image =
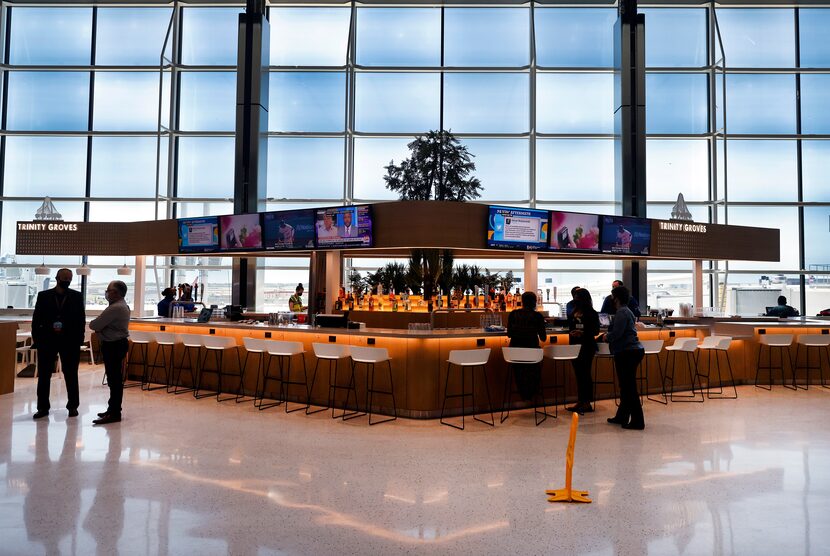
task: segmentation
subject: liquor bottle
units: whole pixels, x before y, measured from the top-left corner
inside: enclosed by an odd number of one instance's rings
[[[508,290],[506,295],[505,298],[506,308],[512,310],[514,307],[513,297],[512,293]]]
[[[374,297],[370,294],[369,293],[368,306],[368,310],[370,311],[374,311]]]
[[[436,303],[437,305],[437,309],[441,309],[443,304],[441,289],[439,287],[438,291]]]
[[[359,310],[360,309],[363,309],[364,296],[360,293],[357,294],[358,301],[357,301]]]
[[[522,306],[521,295],[520,290],[517,286],[513,299],[514,299],[514,308],[521,308]]]

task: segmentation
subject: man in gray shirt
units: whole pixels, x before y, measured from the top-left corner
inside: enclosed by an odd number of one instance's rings
[[[90,328],[97,333],[101,347],[107,379],[110,390],[110,397],[107,410],[98,414],[99,418],[92,422],[97,425],[107,424],[121,421],[121,408],[123,396],[123,379],[122,374],[123,362],[128,350],[130,310],[124,299],[127,292],[127,285],[122,281],[111,281],[108,286],[105,295],[110,305],[101,314],[89,324]]]

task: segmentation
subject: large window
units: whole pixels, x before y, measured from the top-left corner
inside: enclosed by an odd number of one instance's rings
[[[481,201],[614,214],[620,210],[614,167],[614,28],[616,9],[607,5],[502,4],[321,4],[271,4],[267,176],[261,199],[270,209],[396,199],[384,186],[384,166],[408,156],[407,144],[417,135],[442,126],[453,131],[470,150],[483,188]],[[31,272],[41,260],[14,257],[14,221],[30,219],[47,195],[66,219],[132,219],[232,212],[238,15],[243,4],[212,5],[198,1],[174,8],[144,5],[7,5],[2,97],[0,279],[24,276],[34,293],[44,285]],[[830,258],[821,246],[830,216],[830,120],[825,109],[830,98],[829,7],[690,7],[687,3],[657,2],[642,10],[646,19],[648,215],[665,219],[680,192],[696,220],[782,227],[781,263],[708,263],[711,305],[722,305],[717,284],[725,278],[729,288],[756,284],[760,276],[786,275],[808,299],[822,300],[821,288],[830,287]],[[230,261],[213,257],[157,258],[147,284],[200,280],[209,281],[216,303],[230,298]],[[616,262],[556,260],[539,271],[543,288],[582,284],[603,288],[620,271]],[[690,268],[677,263],[649,263],[650,301],[666,307],[689,301]],[[277,308],[308,267],[301,259],[262,261],[269,307]],[[91,258],[96,283],[130,260]],[[47,264],[78,265],[83,260],[46,258]],[[711,67],[721,59],[721,38],[726,67]]]

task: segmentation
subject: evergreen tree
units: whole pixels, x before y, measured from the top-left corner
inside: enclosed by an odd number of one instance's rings
[[[387,174],[383,177],[388,189],[399,194],[400,200],[416,200],[465,201],[480,198],[481,182],[470,174],[475,171],[475,164],[472,160],[473,156],[450,131],[428,131],[407,145],[412,155],[396,166],[392,160],[386,168]]]

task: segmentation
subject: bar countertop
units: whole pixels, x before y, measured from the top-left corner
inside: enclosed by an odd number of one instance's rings
[[[200,323],[193,319],[176,319],[155,317],[131,318],[131,324],[161,325],[175,327],[180,326],[202,328],[212,328],[239,329],[321,334],[331,334],[401,338],[465,338],[475,336],[490,336],[494,337],[505,336],[507,331],[489,332],[481,328],[467,328],[437,329],[421,331],[415,331],[387,328],[369,328],[357,329],[335,328],[324,328],[307,325],[275,326],[264,323],[255,324],[243,322],[235,322],[222,320],[205,323]],[[683,330],[707,330],[711,327],[707,324],[676,324],[678,325],[660,327],[654,326],[647,326],[640,331]],[[548,334],[567,334],[567,328],[548,328]]]

